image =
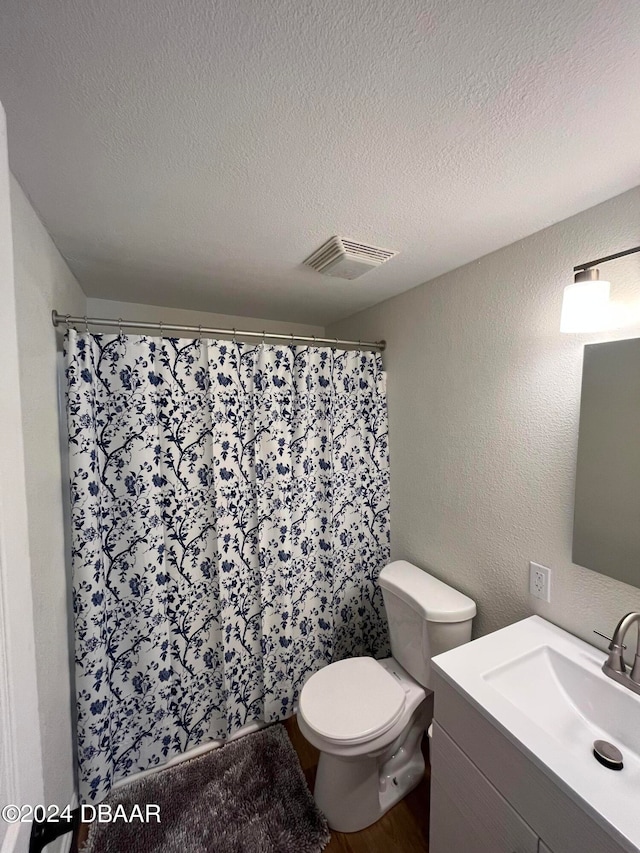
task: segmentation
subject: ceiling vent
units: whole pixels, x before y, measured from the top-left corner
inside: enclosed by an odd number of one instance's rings
[[[357,278],[386,262],[398,253],[352,241],[342,239],[334,235],[302,263],[325,275],[350,280]]]

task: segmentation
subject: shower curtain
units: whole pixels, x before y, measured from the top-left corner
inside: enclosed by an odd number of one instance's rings
[[[385,379],[379,354],[295,346],[252,345],[209,340],[80,334],[70,329],[65,340],[72,513],[72,553],[80,794],[83,802],[101,801],[117,779],[155,766],[211,738],[224,738],[254,720],[273,721],[290,716],[305,679],[322,665],[349,655],[389,655],[386,623],[377,575],[389,558],[389,478]]]

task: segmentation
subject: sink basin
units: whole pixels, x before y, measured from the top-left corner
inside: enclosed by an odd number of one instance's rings
[[[561,748],[570,750],[577,759],[589,758],[588,749],[595,739],[604,739],[612,742],[622,750],[627,768],[640,760],[640,703],[633,693],[624,689],[613,689],[614,682],[607,680],[598,672],[594,673],[591,659],[573,659],[557,651],[551,646],[542,646],[533,651],[483,674],[484,679],[544,731],[557,740]]]
[[[605,676],[601,670],[605,654],[536,615],[434,658],[433,668],[454,687],[628,850],[640,850],[640,819],[637,812],[640,799],[640,696]],[[607,740],[622,752],[624,766],[621,771],[611,770],[598,763],[593,755],[594,740]]]

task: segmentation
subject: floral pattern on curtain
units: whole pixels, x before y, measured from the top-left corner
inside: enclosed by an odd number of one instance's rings
[[[82,801],[101,801],[116,780],[152,767],[211,738],[224,738],[254,720],[274,721],[290,715],[305,679],[320,667],[348,655],[389,655],[386,621],[377,576],[389,557],[389,471],[385,379],[379,354],[293,346],[272,346],[202,340],[81,334],[70,329],[65,345],[72,510],[72,553],[79,758]]]

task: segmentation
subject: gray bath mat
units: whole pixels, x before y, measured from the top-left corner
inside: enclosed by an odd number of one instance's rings
[[[283,727],[274,725],[213,750],[205,755],[132,783],[111,793],[106,801],[114,813],[120,803],[130,816],[136,803],[144,814],[146,804],[158,804],[160,808],[160,823],[118,822],[92,823],[87,844],[81,853],[319,853],[329,841],[330,835],[325,818],[318,809],[308,788],[296,754]]]

